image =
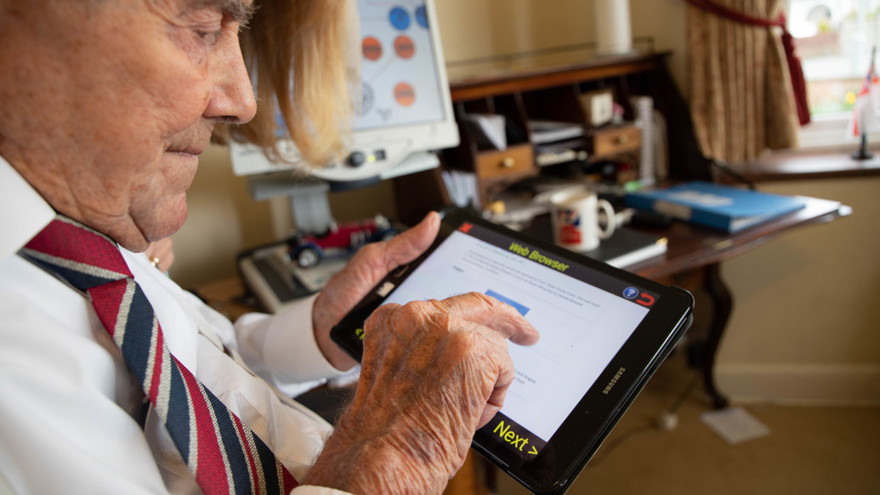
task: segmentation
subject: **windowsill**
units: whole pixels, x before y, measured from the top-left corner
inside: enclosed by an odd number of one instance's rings
[[[868,136],[868,151],[873,154],[873,158],[862,160],[852,159],[852,154],[859,149],[860,143],[856,138],[848,138],[846,130],[851,123],[847,114],[815,116],[812,123],[800,129],[799,138],[801,148],[785,151],[769,152],[750,163],[728,165],[731,169],[753,182],[861,176],[866,175],[880,175],[880,135],[874,134]],[[733,180],[733,177],[718,177],[723,181]]]
[[[871,145],[869,142],[869,152],[873,153],[873,158],[862,160],[853,159],[851,155],[858,147],[855,143],[847,149],[833,149],[797,150],[771,153],[751,163],[735,165],[731,164],[730,168],[737,172],[747,179],[754,182],[802,179],[812,179],[880,175],[880,143]]]
[[[808,151],[817,150],[844,150],[857,148],[859,141],[858,137],[852,136],[851,131],[853,123],[851,112],[813,115],[810,123],[798,129],[798,138],[801,149]],[[868,143],[880,143],[880,132],[871,132],[868,137]]]

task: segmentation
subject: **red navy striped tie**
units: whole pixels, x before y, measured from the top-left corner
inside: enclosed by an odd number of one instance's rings
[[[52,222],[23,248],[20,254],[80,290],[86,292],[102,323],[120,349],[128,366],[140,381],[151,406],[164,422],[174,442],[202,490],[205,494],[261,494],[288,493],[297,482],[259,437],[193,376],[169,351],[163,340],[163,332],[149,302],[131,274],[115,242],[101,234],[59,214]]]

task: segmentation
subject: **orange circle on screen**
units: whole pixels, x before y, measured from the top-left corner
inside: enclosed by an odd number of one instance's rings
[[[413,104],[415,100],[415,93],[414,89],[410,84],[406,83],[400,83],[395,86],[394,91],[394,96],[396,101],[402,106],[409,106]]]
[[[396,52],[398,56],[404,59],[409,59],[413,57],[415,51],[415,47],[413,41],[409,36],[401,35],[396,38],[394,42],[394,47]]]
[[[370,36],[363,38],[362,45],[362,52],[365,59],[373,61],[378,60],[382,55],[383,50],[381,42],[377,38]]]

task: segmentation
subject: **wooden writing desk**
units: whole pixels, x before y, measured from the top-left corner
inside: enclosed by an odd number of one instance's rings
[[[627,270],[648,278],[659,279],[687,270],[717,263],[753,248],[780,234],[799,227],[826,222],[849,214],[849,208],[835,201],[801,197],[806,203],[805,207],[789,214],[732,235],[683,222],[675,221],[669,229],[639,229],[645,232],[668,238],[667,252],[664,258],[649,260],[627,267]]]
[[[712,302],[708,335],[700,356],[700,364],[705,390],[710,397],[715,408],[725,408],[729,402],[716,387],[713,373],[716,355],[733,306],[733,299],[720,274],[719,263],[758,246],[775,237],[796,228],[826,222],[849,214],[849,208],[837,202],[813,198],[803,198],[807,205],[800,210],[732,235],[686,223],[676,221],[667,229],[639,229],[654,235],[666,237],[668,241],[666,256],[640,262],[625,269],[668,285],[687,285],[689,289],[698,284],[705,290]],[[703,308],[698,308],[694,311],[708,311]]]

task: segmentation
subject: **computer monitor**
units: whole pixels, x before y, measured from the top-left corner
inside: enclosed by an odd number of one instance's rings
[[[323,167],[314,167],[304,163],[297,163],[298,155],[295,145],[287,138],[278,144],[286,160],[293,163],[271,162],[261,150],[251,145],[232,143],[231,150],[233,169],[237,175],[265,174],[294,169],[308,171],[312,176],[332,182],[368,181],[388,178],[437,166],[436,157],[422,155],[418,153],[457,146],[459,142],[458,130],[452,109],[433,0],[358,0],[358,13],[360,21],[362,62],[360,68],[362,79],[362,101],[354,118],[345,160]]]

